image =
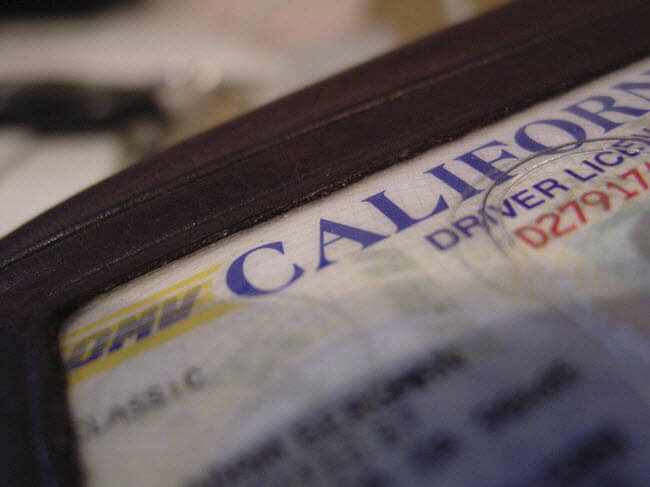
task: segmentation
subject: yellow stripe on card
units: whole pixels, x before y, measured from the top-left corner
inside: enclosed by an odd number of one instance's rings
[[[217,264],[169,287],[155,293],[143,299],[93,322],[78,329],[66,333],[62,338],[62,342],[66,342],[89,332],[95,328],[115,319],[132,312],[137,309],[145,305],[159,300],[167,295],[175,292],[190,284],[203,279],[218,270],[223,264]]]
[[[222,301],[215,301],[213,295],[206,294],[198,298],[196,305],[201,310],[185,319],[144,339],[128,345],[121,349],[99,358],[95,361],[71,371],[67,374],[68,385],[72,386],[78,384],[99,373],[104,372],[119,365],[127,360],[150,350],[198,327],[209,323],[243,306],[237,303]]]

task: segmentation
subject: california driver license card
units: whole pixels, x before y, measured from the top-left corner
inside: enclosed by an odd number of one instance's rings
[[[229,486],[349,485],[354,486],[645,486],[650,476],[650,417],[648,413],[650,361],[650,61],[646,59],[366,178],[331,195],[229,237],[95,299],[68,320],[60,341],[68,373],[69,397],[88,485]]]

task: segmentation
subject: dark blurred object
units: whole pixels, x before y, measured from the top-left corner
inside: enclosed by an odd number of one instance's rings
[[[93,86],[69,82],[36,82],[32,83],[0,83],[0,125],[13,125],[26,126],[37,132],[44,133],[53,133],[115,129],[136,120],[146,119],[157,124],[163,124],[166,120],[166,114],[157,101],[154,89],[146,88],[122,88]]]
[[[12,1],[7,0],[0,3],[0,17],[9,17],[24,16],[37,17],[57,15],[64,15],[90,13],[104,8],[121,4],[136,3],[136,0],[83,0],[79,1],[71,0],[53,0],[47,1],[29,0],[25,1],[17,0]]]

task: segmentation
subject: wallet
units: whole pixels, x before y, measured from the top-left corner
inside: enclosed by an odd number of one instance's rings
[[[63,320],[93,297],[218,240],[345,187],[369,175],[426,151],[647,56],[650,51],[648,29],[650,2],[633,0],[522,0],[403,47],[281,99],[154,155],[65,201],[0,240],[0,283],[2,430],[4,447],[2,475],[5,485],[71,486],[84,484],[66,397],[66,379],[57,341]]]

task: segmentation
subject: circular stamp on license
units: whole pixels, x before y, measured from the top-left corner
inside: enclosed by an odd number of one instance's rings
[[[491,255],[481,260],[465,252],[464,259],[482,276],[500,283],[509,279],[509,287],[519,293],[541,299],[583,326],[626,353],[636,350],[634,355],[647,358],[650,330],[647,318],[650,313],[650,131],[647,127],[623,135],[599,138],[559,146],[524,159],[503,173],[481,196],[478,213],[483,216],[483,226],[491,243]]]
[[[558,273],[563,269],[575,270],[576,259],[597,257],[599,247],[607,251],[612,238],[618,241],[619,252],[630,250],[636,256],[647,261],[647,252],[642,251],[648,243],[643,242],[644,231],[631,229],[648,221],[642,216],[647,212],[650,181],[650,133],[645,137],[610,137],[586,140],[553,148],[523,160],[509,169],[485,191],[480,204],[480,211],[485,217],[485,229],[491,241],[497,249],[515,263],[539,264]],[[619,220],[628,221],[627,225],[622,224]]]

